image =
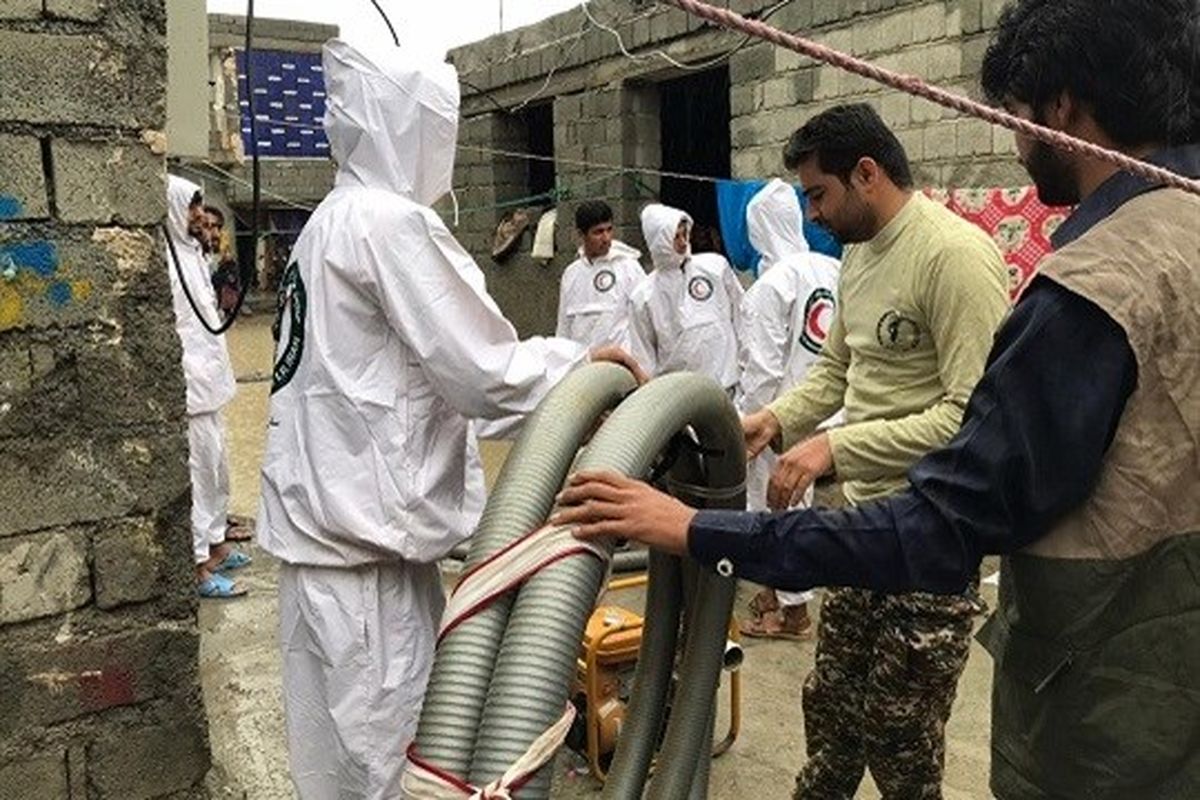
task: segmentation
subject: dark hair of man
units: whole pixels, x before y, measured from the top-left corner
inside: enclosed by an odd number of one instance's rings
[[[205,212],[214,216],[217,220],[218,224],[224,225],[225,217],[222,211],[217,206],[207,205],[204,208]]]
[[[586,234],[589,230],[597,225],[613,221],[613,212],[611,208],[606,202],[599,200],[590,200],[582,202],[575,210],[575,224],[578,231]]]
[[[845,183],[849,183],[850,176],[857,164],[865,157],[873,159],[899,188],[908,189],[913,185],[911,170],[904,148],[894,134],[870,105],[860,103],[834,107],[814,117],[792,134],[784,149],[783,156],[785,167],[794,172],[801,164],[814,156],[821,171],[838,177]]]
[[[1065,92],[1089,109],[1099,127],[1120,146],[1155,144],[1175,145],[1200,141],[1200,24],[1197,0],[1019,0],[1004,11],[983,62],[981,82],[989,101],[1000,104],[1013,100],[1033,107],[1036,120],[1042,118],[1039,112]]]
[[[201,192],[198,189],[193,195],[189,202],[189,208],[203,205],[203,197]]]

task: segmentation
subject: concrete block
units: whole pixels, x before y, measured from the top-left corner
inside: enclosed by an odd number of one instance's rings
[[[730,59],[730,81],[732,85],[737,85],[747,83],[764,78],[772,74],[775,68],[775,55],[773,46],[768,43],[763,43],[748,47],[734,54]]]
[[[944,2],[934,2],[917,6],[907,13],[911,16],[912,26],[912,42],[924,42],[944,38],[947,32],[947,12]]]
[[[1013,4],[1013,0],[982,0],[981,18],[982,28],[988,30],[995,28],[1002,12],[1007,6]]]
[[[0,134],[0,222],[7,220],[45,217],[49,216],[46,187],[42,164],[40,140],[31,136],[16,136]]]
[[[42,12],[42,0],[5,0],[0,6],[0,19],[34,19],[40,16]]]
[[[61,751],[51,755],[44,755],[29,759],[14,760],[0,768],[0,784],[5,797],[18,798],[22,800],[63,800],[70,797],[67,779],[66,759]]]
[[[892,13],[882,18],[879,23],[881,27],[880,46],[881,51],[892,51],[912,45],[914,36],[913,27],[913,14],[907,10],[896,13]]]
[[[190,492],[185,431],[182,420],[172,425],[157,428],[153,434],[123,435],[124,431],[73,435],[65,432],[51,440],[8,440],[0,451],[0,496],[5,497],[5,513],[0,516],[0,537],[50,527],[144,513],[187,497]]]
[[[45,0],[45,9],[47,16],[89,22],[98,21],[102,15],[104,4],[101,0]]]
[[[95,800],[139,800],[158,797],[201,784],[211,761],[206,733],[199,724],[191,721],[181,721],[174,725],[142,728],[125,732],[94,741],[88,749],[89,775],[95,790]]]
[[[935,44],[928,49],[928,67],[925,76],[928,80],[937,81],[958,77],[963,74],[963,49],[960,43]]]
[[[884,95],[877,105],[884,122],[892,129],[905,127],[909,124],[910,118],[909,108],[910,104],[910,97],[905,93],[892,91]]]
[[[816,73],[813,100],[825,100],[835,98],[840,95],[840,89],[841,71],[834,67],[827,65],[822,65],[816,69]]]
[[[957,153],[957,137],[955,121],[946,121],[932,124],[924,130],[924,148],[923,157],[927,160],[947,159],[954,158]]]
[[[85,605],[91,598],[86,537],[79,532],[57,531],[13,538],[0,541],[0,624],[19,622],[60,613]]]
[[[993,131],[993,152],[997,154],[1005,154],[1014,155],[1018,153],[1015,138],[1015,134],[1011,131],[997,126]]]
[[[160,33],[147,31],[135,47],[132,42],[119,44],[94,35],[69,35],[5,30],[0,32],[0,74],[23,77],[10,82],[0,94],[0,119],[33,123],[95,124],[138,129],[162,129],[165,124],[165,37]]]
[[[910,129],[895,130],[896,135],[904,149],[910,162],[916,162],[920,161],[925,157],[924,150],[924,139],[923,132],[919,129]]]
[[[767,19],[767,23],[775,27],[789,32],[801,34],[809,32],[813,25],[814,17],[814,5],[824,5],[827,0],[793,0]]]
[[[991,124],[985,121],[976,119],[961,119],[956,122],[958,155],[963,156],[984,155],[993,153],[992,130]]]
[[[96,602],[99,607],[109,609],[128,603],[145,601],[160,593],[159,581],[162,573],[163,551],[158,541],[159,533],[152,519],[141,517],[106,524],[97,531],[93,541],[93,548]]]
[[[961,74],[967,76],[976,76],[981,73],[984,57],[991,37],[987,35],[974,36],[964,40],[961,45],[962,55]],[[972,81],[975,86],[978,82]]]
[[[140,621],[129,630],[75,638],[70,635],[56,639],[34,636],[8,636],[0,660],[0,702],[6,712],[0,718],[0,733],[4,736],[111,709],[137,705],[157,698],[170,699],[173,705],[186,708],[197,673],[199,638],[194,626],[145,627]]]
[[[976,34],[983,29],[983,0],[955,0],[955,5],[962,19],[962,33],[967,34]]]
[[[59,219],[69,223],[88,222],[107,223],[113,221],[130,225],[155,225],[165,215],[165,164],[163,158],[155,154],[141,142],[106,143],[69,141],[56,139],[52,143],[56,195]]]

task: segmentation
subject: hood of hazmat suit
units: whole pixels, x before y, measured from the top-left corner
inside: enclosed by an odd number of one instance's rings
[[[167,184],[168,207],[167,230],[179,262],[178,272],[169,246],[164,242],[164,255],[169,275],[176,326],[182,349],[182,361],[187,393],[187,414],[194,415],[217,411],[232,399],[236,391],[236,384],[224,335],[215,336],[206,330],[189,303],[179,279],[181,272],[194,301],[210,326],[219,327],[221,320],[207,262],[199,242],[188,234],[189,205],[192,199],[202,189],[196,184],[171,174]]]
[[[660,204],[650,204],[645,207],[641,214],[643,237],[645,241],[655,269],[666,269],[677,268],[691,255],[690,244],[685,253],[681,254],[675,250],[674,241],[680,222],[686,222],[690,230],[694,220],[684,211]]]
[[[754,195],[747,207],[747,231],[750,242],[764,257],[759,274],[787,257],[810,253],[810,247],[803,233],[803,212],[793,187],[779,179],[773,179]]]
[[[450,188],[457,131],[459,93],[456,72],[449,64],[416,60],[398,48],[371,56],[335,38],[324,46],[323,63],[327,92],[325,128],[338,169],[334,188],[316,209],[298,239],[282,281],[268,438],[263,468],[259,532],[262,547],[289,564],[340,567],[401,560],[428,564],[442,557],[467,536],[477,510],[464,502],[469,418],[489,420],[532,411],[552,385],[587,356],[584,347],[561,339],[533,338],[522,342],[486,291],[482,272],[429,206]]]
[[[659,204],[650,204],[641,213],[643,235],[654,265],[653,271],[634,289],[630,299],[630,325],[633,355],[649,373],[656,375],[679,371],[693,371],[708,375],[730,392],[737,383],[737,337],[739,306],[744,291],[727,260],[717,253],[691,254],[690,246],[683,255],[675,251],[673,243],[680,221],[692,224],[692,218],[683,211]]]
[[[793,187],[776,178],[759,191],[747,206],[747,224],[750,242],[764,255],[759,279],[748,289],[741,303],[738,394],[736,403],[743,414],[756,412],[799,383],[816,361],[835,316],[839,261],[811,251],[804,236],[802,209]],[[774,457],[766,452],[749,465],[747,495],[751,510],[765,510],[767,480]]]

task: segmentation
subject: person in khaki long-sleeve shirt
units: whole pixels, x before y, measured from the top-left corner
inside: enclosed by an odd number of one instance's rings
[[[785,151],[785,164],[798,172],[810,200],[809,213],[848,243],[839,280],[839,307],[821,354],[800,385],[744,421],[749,451],[758,452],[769,441],[784,452],[771,480],[767,498],[773,508],[785,508],[819,476],[833,471],[851,504],[889,495],[905,488],[907,468],[957,433],[969,397],[983,371],[994,333],[1008,310],[1007,274],[999,250],[984,232],[913,190],[908,163],[901,145],[868,105],[832,108],[795,132]],[[815,664],[802,689],[808,759],[796,780],[797,800],[853,797],[867,765],[885,798],[940,798],[944,756],[944,728],[969,649],[973,615],[979,611],[973,589],[962,595],[907,594],[890,596],[856,589],[830,590],[823,601]],[[819,423],[844,406],[845,426],[813,435]]]
[[[986,233],[920,194],[911,194],[895,217],[869,241],[848,247],[839,282],[840,307],[821,353],[803,383],[768,406],[779,422],[782,448],[790,448],[813,433],[818,425],[839,409],[845,407],[845,425],[827,432],[834,468],[849,500],[857,503],[889,494],[907,485],[906,470],[925,454],[949,440],[959,427],[968,398],[983,371],[993,334],[1008,309],[1007,278],[998,249]]]

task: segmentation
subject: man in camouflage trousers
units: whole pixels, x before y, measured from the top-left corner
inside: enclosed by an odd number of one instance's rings
[[[840,106],[815,117],[793,135],[784,151],[785,166],[798,172],[809,200],[809,214],[849,244],[839,278],[839,308],[820,356],[802,383],[761,411],[744,418],[748,450],[756,454],[769,444],[784,450],[769,484],[768,501],[773,509],[787,509],[819,476],[834,474],[851,505],[880,498],[907,487],[906,470],[929,451],[945,444],[958,430],[968,398],[982,374],[994,334],[1008,307],[1007,276],[999,250],[985,234],[914,190],[904,148],[868,105]],[[944,729],[968,653],[978,594],[972,589],[957,595],[910,594],[890,595],[855,589],[829,590],[822,606],[815,666],[806,680],[803,695],[808,761],[797,777],[796,800],[832,800],[852,797],[868,765],[884,798],[940,798],[944,758]],[[844,405],[846,425],[817,433],[817,426]]]

